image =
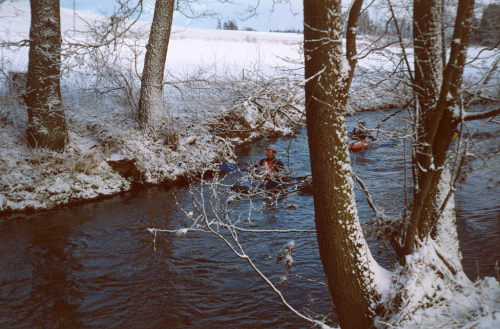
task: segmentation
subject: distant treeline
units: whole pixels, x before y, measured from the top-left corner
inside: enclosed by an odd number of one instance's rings
[[[473,44],[489,47],[500,47],[500,4],[491,3],[483,10],[481,19],[477,19],[476,17],[473,17],[473,25],[470,42]]]
[[[489,47],[500,47],[500,4],[491,3],[483,10],[480,18],[473,16],[473,22],[470,40],[471,44]],[[412,39],[412,21],[405,18],[398,17],[388,22],[381,20],[372,20],[368,11],[364,11],[360,16],[358,21],[357,32],[358,35],[367,35],[378,36],[382,35],[389,36],[396,36],[400,34],[403,38]],[[217,29],[228,30],[239,30],[235,20],[229,20],[225,22],[218,20]],[[287,33],[304,34],[303,30],[292,28],[287,29],[270,29],[270,32]],[[450,42],[452,37],[451,29],[446,29],[444,34],[446,42]],[[343,23],[347,18],[348,12],[344,12],[342,16]],[[248,31],[257,31],[249,27],[245,27],[241,30]]]
[[[235,20],[229,20],[223,23],[222,23],[220,19],[219,18],[216,29],[221,30],[238,30],[238,28],[237,24]]]
[[[304,34],[303,33],[303,31],[299,29],[290,28],[292,29],[278,30],[280,29],[274,30],[271,29],[270,32],[288,33]]]

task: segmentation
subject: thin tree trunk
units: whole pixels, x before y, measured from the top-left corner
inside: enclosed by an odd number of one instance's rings
[[[141,85],[139,105],[139,125],[142,130],[148,130],[156,121],[160,119],[163,112],[163,81],[165,65],[171,30],[175,0],[156,0],[154,15],[148,44],[146,53]]]
[[[426,143],[433,121],[442,81],[443,64],[442,59],[442,45],[441,0],[423,0],[414,2],[413,19],[413,31],[415,62],[414,90],[416,97],[418,112],[416,123],[417,129],[415,152],[413,161],[416,186],[414,190],[414,198],[412,211],[404,249],[404,255],[412,254],[413,250],[417,233],[418,221],[422,213],[426,197],[431,188],[430,184],[424,183],[434,172],[430,169],[433,164],[432,147]]]
[[[31,12],[30,41],[29,59],[27,79],[27,91],[24,98],[28,109],[28,125],[26,135],[27,142],[32,147],[41,147],[56,151],[64,150],[67,138],[67,128],[60,90],[61,48],[61,29],[59,0],[54,0],[30,0]]]
[[[456,110],[459,98],[467,47],[469,38],[474,4],[474,0],[463,0],[459,1],[449,61],[443,71],[441,64],[442,60],[441,50],[437,51],[442,43],[437,38],[440,19],[436,14],[439,4],[436,0],[415,1],[414,15],[415,75],[415,90],[421,111],[420,118],[417,122],[417,140],[416,155],[414,161],[417,185],[415,189],[414,201],[403,251],[405,255],[411,254],[415,248],[417,236],[421,240],[428,235],[438,219],[439,212],[436,200],[437,196],[438,186],[446,159],[446,152],[450,145],[456,125],[459,121]],[[439,71],[435,68],[440,68],[442,73],[436,75]],[[433,85],[438,89],[433,91]],[[434,5],[434,9],[428,7]]]
[[[456,127],[460,120],[460,97],[462,82],[463,72],[466,61],[467,48],[469,41],[473,10],[474,5],[474,1],[463,1],[459,3],[457,11],[457,25],[453,36],[452,53],[449,59],[454,61],[450,63],[449,62],[444,72],[444,80],[449,86],[446,91],[446,97],[442,97],[445,92],[441,91],[441,96],[437,106],[438,114],[442,106],[442,113],[437,130],[437,134],[433,143],[432,152],[436,167],[441,169],[437,169],[431,184],[431,192],[427,198],[431,202],[427,203],[419,225],[419,235],[421,239],[429,234],[431,229],[435,224],[439,217],[439,211],[440,205],[436,202],[438,186],[441,180],[442,169],[446,162],[447,152],[452,140]]]

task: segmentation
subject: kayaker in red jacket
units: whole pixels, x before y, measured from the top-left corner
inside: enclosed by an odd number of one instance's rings
[[[265,189],[272,189],[278,186],[280,181],[287,177],[284,173],[285,169],[283,162],[275,157],[277,153],[277,149],[275,145],[268,145],[266,152],[266,159],[261,159],[254,169],[250,169],[253,173],[257,167],[265,173],[266,184]]]

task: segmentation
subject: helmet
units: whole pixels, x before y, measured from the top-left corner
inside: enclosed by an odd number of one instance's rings
[[[277,152],[277,147],[274,145],[268,145],[267,150],[273,150],[271,151]]]
[[[358,120],[358,125],[366,126],[364,125],[366,125],[366,121],[364,120],[360,120],[359,122]]]

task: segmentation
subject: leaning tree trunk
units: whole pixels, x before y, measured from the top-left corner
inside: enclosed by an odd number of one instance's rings
[[[139,105],[139,116],[138,114],[140,128],[144,131],[150,129],[157,119],[158,120],[163,112],[163,81],[165,66],[173,15],[175,0],[157,0],[155,6],[153,21],[151,27],[150,35],[146,53],[141,85]]]
[[[27,90],[24,98],[27,105],[28,116],[27,141],[31,147],[40,147],[56,151],[63,151],[67,138],[67,128],[60,90],[61,46],[61,35],[60,8],[58,0],[30,0],[31,12],[30,42],[28,72],[27,77]]]
[[[350,18],[351,26],[347,29],[351,33],[347,43],[348,61],[344,58],[342,46],[341,0],[304,0],[304,31],[306,94],[306,116],[314,191],[315,221],[320,254],[329,289],[342,328],[368,328],[373,326],[373,307],[376,298],[370,268],[372,259],[361,230],[357,216],[347,141],[347,134],[344,113],[349,86],[354,70],[356,54],[355,45],[355,28],[362,1],[355,1]]]
[[[415,83],[414,88],[417,101],[416,112],[417,136],[414,160],[414,173],[416,182],[413,205],[403,251],[405,255],[412,254],[418,242],[427,236],[435,226],[440,214],[439,202],[436,202],[439,184],[446,160],[446,153],[451,143],[455,128],[460,119],[456,109],[458,104],[467,48],[470,32],[474,4],[474,0],[460,0],[458,4],[457,13],[449,60],[443,71],[442,64],[441,33],[440,2],[436,0],[422,0],[414,2]]]

